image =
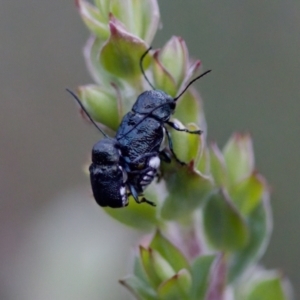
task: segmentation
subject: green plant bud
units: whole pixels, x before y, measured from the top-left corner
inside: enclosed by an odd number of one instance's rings
[[[160,63],[167,71],[172,76],[178,88],[180,86],[185,76],[187,71],[188,61],[188,51],[185,43],[183,39],[179,37],[173,36],[166,44],[162,49],[158,51],[157,59]]]
[[[150,248],[146,249],[141,246],[140,247],[140,255],[142,264],[148,277],[148,279],[151,284],[155,289],[164,281],[170,278],[175,275],[175,271],[174,270],[168,262],[156,251]]]
[[[229,268],[228,281],[231,282],[236,280],[245,271],[247,267],[253,265],[261,258],[264,253],[269,242],[272,230],[272,220],[271,211],[268,194],[266,193],[263,200],[258,205],[247,217],[247,221],[249,233],[249,239],[246,245],[241,249],[235,252],[230,256],[229,263]]]
[[[109,24],[110,32],[110,36],[108,40],[104,45],[101,50],[100,55],[100,61],[105,70],[109,72],[115,76],[123,79],[130,82],[140,81],[141,75],[141,71],[139,65],[140,58],[144,54],[147,49],[146,43],[138,37],[128,32],[116,22],[115,18],[111,18]],[[146,70],[150,63],[150,57],[146,55],[143,65]]]
[[[252,142],[250,135],[248,134],[235,133],[230,139],[227,143],[224,148],[223,153],[227,167],[229,178],[230,184],[234,184],[248,176],[254,171],[254,156]]]
[[[185,269],[183,269],[179,271],[179,272],[169,279],[163,282],[158,288],[158,293],[159,299],[164,300],[189,300],[189,293],[191,285],[191,281],[192,282],[190,273]]]
[[[230,194],[235,204],[241,213],[245,215],[249,215],[259,204],[263,197],[263,195],[268,189],[266,181],[259,173],[253,172],[251,175],[232,187],[230,191]]]
[[[125,26],[128,31],[133,34],[144,40],[148,43],[151,43],[156,32],[159,24],[159,11],[158,6],[156,0],[126,0],[128,1],[120,0],[110,0],[110,10]]]
[[[106,40],[109,36],[109,31],[106,18],[101,14],[99,10],[88,2],[84,0],[76,0],[76,4],[78,8],[80,14],[84,22],[90,31],[97,36],[103,40]]]
[[[226,187],[228,182],[228,174],[226,165],[224,157],[222,153],[219,149],[216,143],[212,143],[210,147],[210,170],[214,179],[215,183],[218,187]]]
[[[215,260],[216,256],[217,255],[204,255],[197,257],[193,263],[192,268],[192,286],[190,292],[190,300],[200,300],[205,299],[205,296],[209,286],[209,283],[212,265]]]
[[[94,85],[85,85],[87,86],[82,86],[78,88],[78,93],[81,100],[83,104],[94,120],[101,123],[110,128],[117,131],[120,121],[120,116],[119,116],[117,99],[116,95],[113,95],[112,92],[108,92],[107,89]]]
[[[210,178],[206,176],[201,175],[199,172],[194,170],[193,162],[188,166],[180,167],[167,178],[166,182],[169,193],[164,202],[162,207],[161,214],[162,218],[168,220],[172,220],[185,217],[192,212],[202,204],[212,190],[212,182]]]
[[[157,230],[150,244],[150,247],[155,250],[165,259],[166,259],[171,266],[174,270],[176,272],[177,272],[182,269],[186,269],[188,270],[190,269],[189,264],[187,260],[178,248],[177,248],[168,240],[163,236],[159,230]]]
[[[245,246],[248,241],[249,234],[245,219],[241,215],[231,201],[228,196],[222,189],[219,192],[215,193],[209,198],[204,207],[203,211],[204,227],[206,235],[210,243],[217,249],[224,251],[235,251]]]
[[[254,274],[254,278],[247,283],[245,289],[244,295],[240,298],[243,300],[261,300],[259,299],[268,300],[284,300],[291,299],[284,281],[280,273],[275,271],[268,271],[260,270]]]
[[[76,0],[76,3],[82,18],[86,25],[92,32],[103,40],[107,39],[109,36],[109,30],[108,23],[110,14],[113,14],[119,21],[124,24],[124,29],[142,39],[147,43],[151,43],[158,27],[160,17],[158,5],[156,0],[109,0],[111,1],[103,0],[94,0],[96,7],[84,0]]]
[[[127,288],[133,295],[137,297],[137,299],[150,300],[157,300],[157,295],[155,291],[141,280],[137,277],[131,275],[119,281],[119,282]]]
[[[173,97],[175,97],[177,93],[177,87],[174,79],[170,73],[164,67],[158,59],[158,52],[156,51],[153,56],[152,70],[153,74],[154,84],[155,88],[161,90],[170,95]]]

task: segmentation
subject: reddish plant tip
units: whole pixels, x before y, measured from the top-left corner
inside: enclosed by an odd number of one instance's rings
[[[109,26],[111,34],[112,35],[114,36],[115,34],[115,36],[118,35],[118,31],[117,28],[114,23],[112,19],[109,23]]]
[[[194,65],[194,69],[195,69],[199,68],[202,62],[200,61],[202,60],[196,60],[195,64]]]
[[[251,138],[251,136],[250,132],[246,131],[244,132],[235,132],[234,134],[234,138],[237,140],[241,140]]]
[[[180,36],[175,36],[179,41],[180,43],[185,42],[183,38]]]

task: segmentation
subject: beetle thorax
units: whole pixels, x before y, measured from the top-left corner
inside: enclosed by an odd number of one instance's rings
[[[152,116],[161,121],[165,121],[169,119],[175,109],[176,103],[172,97],[164,92],[159,90],[149,90],[151,91],[146,91],[141,94],[138,98],[132,109],[133,112],[146,115]]]

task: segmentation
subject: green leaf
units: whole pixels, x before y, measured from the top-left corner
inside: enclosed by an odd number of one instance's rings
[[[178,94],[187,87],[188,84],[195,78],[201,74],[200,72],[201,70],[201,61],[199,60],[194,61],[190,59],[188,68],[186,72],[184,80],[183,80]]]
[[[184,78],[185,74],[187,70],[188,58],[188,50],[185,43],[183,39],[179,37],[173,36],[166,44],[158,53],[158,59],[161,64],[168,72],[174,79],[177,86],[179,86]]]
[[[244,219],[243,218],[234,206],[228,196],[222,190],[217,193],[213,194],[208,200],[205,205],[203,210],[204,220],[204,227],[206,235],[211,244],[216,248],[223,251],[235,251],[243,247],[247,243],[249,236],[248,228]]]
[[[169,192],[169,194],[165,200],[161,211],[161,217],[168,220],[181,218],[186,216],[194,211],[206,198],[212,190],[212,184],[211,179],[202,175],[198,172],[193,170],[193,166],[191,165],[187,167],[179,167],[176,173],[172,173],[166,182]]]
[[[173,77],[172,76],[164,67],[160,62],[158,58],[158,52],[156,51],[153,56],[152,67],[153,73],[154,85],[156,89],[161,90],[173,97],[175,97],[175,96],[177,92],[177,88]]]
[[[153,229],[153,227],[158,225],[159,221],[157,218],[157,208],[145,203],[138,204],[131,196],[127,207],[119,208],[113,208],[105,207],[103,208],[108,214],[122,223],[140,230],[144,230],[149,231]],[[154,189],[150,186],[145,193],[146,198],[151,200],[155,202],[156,198],[156,193],[154,193]]]
[[[196,160],[200,153],[201,148],[204,143],[204,138],[203,134],[199,135],[200,134],[193,134],[187,133],[183,131],[179,131],[172,128],[170,131],[172,139],[173,147],[174,151],[179,159],[184,162],[188,163]],[[186,128],[191,131],[196,131],[200,129],[194,124],[188,124],[185,126],[179,121],[175,119],[171,119],[178,127],[183,129]]]
[[[126,31],[112,18],[109,24],[111,36],[110,37],[103,47],[100,54],[100,61],[103,67],[109,72],[114,75],[130,82],[140,80],[141,74],[139,63],[141,56],[147,51],[147,47],[144,41],[130,33]],[[149,66],[150,62],[150,58],[148,54],[144,60],[143,65],[145,69]]]
[[[176,274],[171,278],[162,283],[159,287],[158,290],[159,299],[164,300],[189,300],[189,296],[188,296],[191,285],[191,276],[189,272],[185,269],[182,269]]]
[[[102,71],[106,73],[107,73],[103,68],[99,62],[99,58],[98,57],[100,52],[100,48],[101,48],[103,44],[102,40],[93,36],[91,36],[88,40],[84,47],[84,56],[88,70],[91,75],[95,81],[99,84],[103,83],[102,82],[103,75]]]
[[[103,18],[103,21],[106,23],[108,23],[109,20],[110,4],[111,1],[103,0],[94,0],[94,2],[97,7],[99,11],[99,12]]]
[[[246,295],[245,300],[284,300],[289,299],[286,297],[282,284],[281,279],[278,275],[278,277],[268,278],[262,279],[254,284],[253,285],[251,290],[247,296]]]
[[[159,230],[157,230],[155,235],[152,240],[150,244],[150,247],[160,253],[161,256],[165,259],[166,259],[173,269],[177,272],[182,269],[190,269],[189,264],[187,260],[181,252],[168,240],[163,236]]]
[[[260,203],[251,213],[248,217],[249,238],[248,242],[243,249],[241,249],[235,253],[230,257],[229,264],[228,280],[231,282],[239,278],[239,277],[245,270],[248,266],[252,265],[260,259],[264,253],[269,241],[272,229],[271,211],[268,197],[265,197],[264,201],[260,202]]]
[[[133,273],[135,276],[141,280],[147,285],[149,284],[148,279],[142,264],[141,259],[139,256],[135,256],[134,258],[134,262]]]
[[[201,153],[199,159],[198,157],[198,162],[196,162],[197,165],[196,170],[197,170],[202,174],[210,174],[210,154],[208,149],[205,145],[204,148]]]
[[[230,139],[227,143],[224,148],[223,153],[227,167],[230,183],[234,184],[248,176],[254,171],[254,158],[252,142],[250,135],[248,134],[235,133]]]
[[[119,78],[116,77],[105,70],[101,64],[99,60],[100,51],[104,44],[103,40],[94,36],[91,36],[88,40],[84,48],[84,55],[86,63],[88,70],[96,83],[102,86],[110,87],[112,82],[117,85],[121,87],[122,86]]]
[[[155,291],[149,286],[145,284],[146,283],[136,277],[131,275],[119,281],[119,282],[127,288],[137,299],[146,300],[157,300],[157,296]]]
[[[267,188],[266,181],[261,175],[254,171],[251,175],[232,187],[230,194],[235,204],[240,212],[245,215],[249,215],[259,204],[262,199],[263,195]]]
[[[141,32],[139,36],[144,39],[146,43],[151,44],[155,35],[160,24],[160,14],[159,7],[157,1],[158,0],[137,0],[141,3],[142,7],[142,14],[139,12],[137,12],[141,19]]]
[[[155,289],[164,281],[171,277],[175,274],[175,272],[168,262],[156,251],[150,248],[146,249],[141,246],[140,247],[140,253],[141,261],[143,265],[145,271],[148,277],[148,279],[151,284]]]
[[[112,129],[117,131],[120,122],[119,117],[117,100],[115,95],[105,89],[95,85],[85,85],[87,86],[82,86],[78,88],[79,97],[87,110],[95,121],[99,122]]]
[[[76,0],[76,4],[78,8],[80,14],[82,18],[89,30],[90,30],[97,36],[102,40],[106,40],[107,39],[109,35],[109,31],[108,27],[107,22],[99,10],[88,2],[84,0]]]
[[[203,108],[202,107],[202,101],[199,95],[195,89],[191,87],[180,97],[178,101],[176,106],[176,110],[173,116],[175,118],[179,120],[184,124],[193,123],[195,123],[199,126],[201,130],[205,131],[206,127],[206,125]]]
[[[228,174],[225,162],[223,155],[216,144],[212,143],[210,147],[210,164],[211,172],[215,181],[215,182],[218,187],[226,187],[228,182]]]
[[[190,293],[190,296],[191,300],[200,300],[205,299],[205,297],[207,290],[209,286],[209,281],[211,270],[212,265],[216,257],[216,255],[204,255],[197,257],[193,263],[192,268],[192,285]]]

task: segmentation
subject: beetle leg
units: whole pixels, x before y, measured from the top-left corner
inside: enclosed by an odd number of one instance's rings
[[[156,204],[155,203],[150,201],[143,197],[140,201],[139,198],[138,194],[136,190],[133,185],[128,185],[128,186],[130,190],[130,192],[134,199],[138,204],[140,204],[144,202],[145,202],[152,206],[156,206]]]
[[[158,171],[155,177],[156,177],[156,183],[159,183],[163,177],[163,172],[162,171]]]
[[[131,175],[133,174],[137,174],[142,175],[152,170],[156,170],[151,167],[148,167],[148,168],[141,170],[128,171],[127,173]]]
[[[140,201],[139,203],[143,203],[144,202],[149,204],[150,205],[155,207],[156,205],[154,202],[150,201],[143,197]]]
[[[181,161],[182,160],[179,160],[174,151],[172,141],[171,136],[168,130],[166,129],[165,129],[167,137],[170,150],[172,153],[176,161],[183,166],[184,165],[186,165],[186,163]]]
[[[170,154],[165,150],[167,149],[162,149],[164,150],[159,151],[159,153],[161,160],[162,160],[167,163],[170,163],[171,161],[171,159]]]
[[[198,130],[192,131],[184,127],[179,127],[176,123],[169,121],[165,122],[171,127],[176,130],[179,131],[188,132],[186,133],[195,134],[199,134],[199,135],[203,132],[202,130]]]

